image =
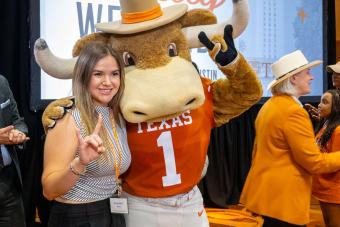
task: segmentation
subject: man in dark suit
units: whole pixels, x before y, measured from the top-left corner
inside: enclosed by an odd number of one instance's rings
[[[19,163],[16,151],[22,149],[23,144],[30,138],[26,136],[28,132],[26,124],[19,115],[17,106],[7,80],[0,74],[0,227],[25,227],[25,218],[22,199],[21,195],[22,191],[22,184]]]

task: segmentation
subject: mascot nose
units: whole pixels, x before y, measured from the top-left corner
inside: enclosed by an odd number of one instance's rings
[[[147,114],[139,111],[132,111],[134,114],[142,116],[147,116]]]
[[[136,107],[132,109],[131,108],[130,112],[141,117],[145,117],[149,119],[161,116],[171,115],[172,114],[167,111],[165,113],[164,109],[170,110],[171,109],[173,113],[175,113],[182,112],[186,110],[191,109],[191,104],[195,103],[196,99],[196,97],[191,97],[189,98],[187,97],[184,102],[180,102],[180,104],[175,104],[168,101],[170,100],[164,100],[163,104],[161,104],[162,108],[161,108],[157,111],[158,110],[153,110],[153,108],[147,105],[134,106]]]
[[[191,103],[195,102],[196,98],[193,98],[189,100],[186,104],[186,106],[190,105]]]
[[[129,99],[129,102],[124,105],[121,105],[122,112],[127,121],[134,123],[142,122],[151,120],[155,119],[166,118],[170,117],[171,118],[188,110],[195,109],[203,103],[204,99],[194,92],[191,92],[191,95],[188,95],[180,97],[175,95],[171,96],[161,97],[161,95],[156,98],[155,96],[151,102],[150,99],[144,100],[140,97],[135,99]]]

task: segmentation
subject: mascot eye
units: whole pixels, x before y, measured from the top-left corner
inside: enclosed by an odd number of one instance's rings
[[[171,57],[178,56],[176,44],[174,43],[170,43],[168,47],[168,55]]]
[[[135,61],[133,55],[127,52],[124,52],[123,55],[123,60],[126,67],[129,66],[135,65]]]

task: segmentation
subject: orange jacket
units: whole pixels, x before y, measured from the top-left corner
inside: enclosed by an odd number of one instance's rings
[[[333,153],[329,154],[321,153],[315,141],[313,130],[308,114],[291,96],[283,95],[278,95],[271,98],[266,102],[260,111],[255,122],[256,136],[254,144],[252,165],[242,192],[240,202],[245,205],[247,209],[256,213],[274,218],[294,224],[301,225],[305,224],[309,222],[309,211],[312,183],[312,173],[331,172],[340,169],[340,152]]]

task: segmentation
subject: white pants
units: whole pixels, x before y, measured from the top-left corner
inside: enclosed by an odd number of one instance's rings
[[[128,197],[128,203],[129,213],[125,215],[127,227],[199,227],[209,227],[209,224],[206,213],[204,209],[202,196],[197,186],[187,193],[170,197],[162,198],[153,198],[137,197],[123,192],[123,197]]]

